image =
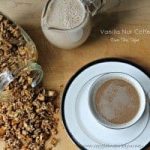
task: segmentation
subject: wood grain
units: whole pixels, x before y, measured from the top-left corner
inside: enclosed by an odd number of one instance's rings
[[[103,29],[108,30],[108,29],[121,31],[123,29],[128,31],[130,30],[141,29],[150,30],[150,0],[122,0],[122,4],[111,13],[105,13],[93,19],[93,23],[95,21],[96,25],[91,34],[87,42],[80,47],[72,50],[62,50],[55,47],[48,42],[45,38],[41,30],[40,23],[41,12],[47,0],[0,0],[0,10],[11,18],[23,27],[28,33],[32,38],[36,44],[39,52],[39,62],[42,66],[45,73],[43,83],[47,88],[52,88],[58,90],[61,94],[66,84],[69,79],[79,68],[88,63],[94,60],[102,58],[111,57],[115,57],[124,58],[132,61],[140,65],[150,72],[150,34],[137,34],[133,33],[128,35],[126,34],[121,34],[104,35],[99,32]],[[59,124],[60,131],[58,136],[59,142],[55,150],[77,150],[78,148],[73,143],[68,136],[60,120],[60,126]],[[140,41],[135,43],[135,39]],[[126,42],[124,41],[125,39],[130,41]]]

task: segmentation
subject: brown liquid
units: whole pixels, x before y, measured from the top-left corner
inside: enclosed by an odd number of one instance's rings
[[[97,111],[103,118],[112,123],[117,124],[121,124],[126,123],[133,119],[137,113],[139,109],[140,103],[138,92],[136,90],[131,84],[123,80],[117,79],[113,79],[104,83],[98,90],[96,94],[95,102]]]

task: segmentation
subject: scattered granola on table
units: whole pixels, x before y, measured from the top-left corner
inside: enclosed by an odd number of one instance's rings
[[[41,85],[35,88],[31,88],[32,78],[32,72],[28,71],[27,72],[23,72],[8,86],[4,89],[12,94],[6,102],[0,101],[0,136],[5,142],[5,150],[41,150],[45,149],[45,143],[50,137],[51,141],[51,147],[54,147],[57,143],[56,135],[57,133],[58,119],[57,114],[59,109],[56,104],[57,92],[52,90],[47,90],[43,87]],[[14,70],[21,61],[27,61],[29,58],[29,50],[26,46],[26,42],[21,33],[19,28],[5,17],[0,14],[0,73],[6,70]]]
[[[57,133],[57,130],[58,118],[54,117],[57,111],[57,107],[55,106],[56,92],[54,91],[50,91],[46,90],[42,87],[36,87],[34,90],[31,86],[30,82],[28,82],[28,78],[26,78],[31,76],[27,74],[24,74],[19,77],[9,85],[8,89],[12,92],[12,96],[8,102],[1,102],[0,105],[0,134],[3,138],[6,143],[6,149],[9,150],[37,150],[44,149],[45,145],[45,143],[50,137],[54,138]],[[49,93],[54,93],[50,95],[49,94]]]

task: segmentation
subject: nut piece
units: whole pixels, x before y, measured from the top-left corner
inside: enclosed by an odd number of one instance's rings
[[[41,94],[39,94],[37,98],[39,101],[44,101],[45,100],[45,96]]]
[[[51,143],[53,146],[57,146],[56,145],[58,141],[56,138],[52,138]]]
[[[1,127],[0,130],[0,137],[5,135],[6,131],[7,130],[3,127]]]
[[[3,56],[4,54],[4,52],[1,48],[0,50],[0,56]]]
[[[48,97],[49,97],[53,98],[57,96],[57,95],[56,91],[54,91],[50,90],[49,92],[48,90]]]
[[[0,23],[3,19],[3,15],[0,14]]]

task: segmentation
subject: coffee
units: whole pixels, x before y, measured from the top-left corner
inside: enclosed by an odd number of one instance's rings
[[[123,124],[128,122],[132,120],[138,112],[140,107],[140,98],[138,93],[136,89],[131,84],[124,80],[120,79],[110,79],[101,85],[98,89],[95,96],[95,104],[97,113],[101,116],[106,120],[114,124]]]

